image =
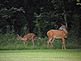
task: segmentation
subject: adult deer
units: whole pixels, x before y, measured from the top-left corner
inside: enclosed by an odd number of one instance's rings
[[[48,39],[47,44],[48,42],[48,47],[50,43],[53,48],[53,41],[57,38],[61,39],[62,41],[61,40],[62,44],[62,50],[63,48],[66,49],[65,44],[65,39],[67,35],[67,32],[66,34],[65,30],[49,30],[47,33]]]
[[[22,37],[17,34],[17,39],[21,40],[25,43],[24,44],[29,40],[32,40],[33,48],[34,46],[34,41],[36,37],[37,36],[33,33],[29,33],[27,34]]]

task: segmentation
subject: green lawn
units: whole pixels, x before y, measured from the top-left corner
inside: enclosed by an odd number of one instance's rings
[[[31,50],[0,50],[0,61],[81,61],[81,49],[69,49],[65,50],[57,49],[35,49]]]

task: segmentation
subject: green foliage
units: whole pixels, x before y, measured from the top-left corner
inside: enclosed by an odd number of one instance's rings
[[[46,18],[46,17],[44,13],[39,13],[41,14],[36,16],[36,20],[33,21],[33,22],[35,25],[34,32],[37,32],[37,34],[40,38],[42,35],[42,33],[43,35],[46,30],[45,28],[46,28],[48,24],[48,20],[47,22],[45,18]]]
[[[29,40],[25,45],[22,40],[18,40],[16,39],[16,35],[13,34],[0,34],[0,49],[32,49],[32,41]],[[48,38],[47,37],[41,38],[40,37],[37,37],[37,39],[35,40],[35,49],[46,49],[50,47],[47,47],[47,40]],[[71,38],[70,39],[66,40],[66,46],[67,48],[79,48],[75,46]],[[60,39],[56,39],[53,43],[55,49],[61,49],[61,40]],[[80,49],[80,45],[76,45],[79,46]],[[51,48],[51,47],[50,48]]]
[[[15,32],[16,33],[19,29],[20,33],[22,31],[20,30],[21,28],[25,26],[26,23],[27,25],[26,21],[26,17],[24,15],[25,12],[22,7],[18,8],[12,7],[8,9],[6,7],[2,7],[0,10],[0,19],[1,17],[0,22],[0,33],[11,33]],[[19,28],[17,27],[20,27],[20,29]],[[16,28],[17,28],[17,29],[16,30]]]
[[[79,38],[76,30],[74,29],[75,30],[71,30],[69,31],[67,41],[66,40],[68,48],[80,48],[81,46],[80,44],[79,46],[79,42],[80,38]]]
[[[12,1],[8,0],[2,1],[0,0],[0,34],[2,34],[0,38],[1,39],[0,43],[2,44],[0,44],[1,46],[5,46],[7,47],[9,45],[14,46],[16,41],[15,35],[11,36],[8,35],[12,33],[23,35],[29,32],[33,32],[36,33],[37,36],[41,38],[35,41],[37,41],[37,46],[40,46],[41,45],[43,41],[42,42],[43,38],[41,37],[46,37],[46,34],[49,29],[56,29],[54,25],[57,24],[58,25],[59,28],[59,25],[61,23],[65,23],[66,21],[68,28],[68,33],[67,46],[69,49],[72,45],[72,48],[78,47],[80,46],[77,46],[81,44],[81,35],[80,37],[81,29],[81,20],[80,22],[81,18],[80,19],[81,15],[81,8],[78,4],[77,6],[75,0],[38,0],[40,1],[34,0],[17,0],[19,1],[13,0]],[[24,45],[23,44],[23,43],[19,41],[16,42],[20,44],[17,44],[17,46],[20,46],[23,48],[28,46]],[[58,45],[60,43],[58,40],[57,43],[55,41],[55,45],[56,45],[60,48]],[[32,45],[30,41],[29,44],[30,45]],[[40,43],[38,42],[39,40],[40,42]],[[59,24],[58,24],[56,23],[59,23]],[[21,46],[23,46],[25,47],[23,47]],[[13,38],[15,39],[12,39]],[[46,44],[46,41],[45,42]]]

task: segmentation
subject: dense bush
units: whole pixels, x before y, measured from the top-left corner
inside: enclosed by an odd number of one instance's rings
[[[0,34],[0,50],[3,49],[32,49],[32,41],[27,42],[29,43],[24,44],[23,41],[19,40],[16,39],[16,35],[14,34]],[[39,36],[35,41],[35,46],[36,50],[38,47],[39,49],[44,48],[50,48],[48,47],[47,46],[47,37],[41,38],[43,37],[40,38]],[[73,41],[70,41],[73,39],[69,38],[66,40],[66,47],[69,48],[75,48],[75,44],[74,46]],[[53,42],[53,44],[55,49],[56,49],[59,48],[57,49],[61,48],[61,40],[57,39]],[[79,45],[78,44],[78,46],[79,46]]]

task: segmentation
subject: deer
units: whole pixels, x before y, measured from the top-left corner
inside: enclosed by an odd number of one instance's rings
[[[53,41],[56,39],[61,39],[62,45],[62,49],[66,49],[65,42],[65,38],[67,38],[67,32],[66,34],[65,30],[56,30],[52,29],[48,31],[47,32],[48,39],[47,43],[49,47],[50,43],[52,48],[53,46]]]
[[[29,33],[27,34],[22,37],[17,34],[17,38],[18,40],[22,40],[24,43],[24,44],[29,40],[31,40],[34,48],[35,43],[34,42],[35,38],[36,40],[36,35],[33,33]]]

